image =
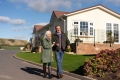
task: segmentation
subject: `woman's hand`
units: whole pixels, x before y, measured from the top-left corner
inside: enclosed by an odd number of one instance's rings
[[[55,45],[55,42],[53,42],[52,47]]]

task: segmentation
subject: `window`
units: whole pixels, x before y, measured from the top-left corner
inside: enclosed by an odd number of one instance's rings
[[[107,41],[110,41],[111,40],[109,36],[108,37],[109,32],[110,34],[112,30],[112,24],[110,23],[106,23],[106,37]],[[112,36],[113,35],[111,35],[111,36]]]
[[[77,22],[73,22],[74,30],[74,35],[78,35],[78,27],[79,23],[76,21]]]
[[[90,35],[93,35],[93,27],[90,27]]]
[[[113,35],[114,35],[115,42],[119,42],[119,25],[117,24],[113,24],[114,29],[113,33],[114,31]]]
[[[93,36],[94,34],[94,29],[93,31],[94,27],[93,29],[93,23],[92,22],[84,21],[73,21],[72,26],[73,24],[73,31],[72,29],[73,33],[72,33],[75,37],[75,35],[80,36]]]
[[[78,24],[78,22],[74,22],[74,24]]]
[[[88,22],[80,22],[80,35],[88,35]]]
[[[78,26],[76,26],[78,25],[74,26],[74,35],[78,35]]]
[[[106,23],[106,33],[107,33],[111,32],[112,28],[112,24],[110,23]]]
[[[113,24],[113,25],[110,23],[106,23],[106,34],[110,32],[112,32],[112,36],[111,34],[112,37],[113,35],[115,42],[119,42],[119,25],[117,24]],[[109,40],[108,36],[107,39],[108,40]]]
[[[106,26],[112,26],[112,24],[110,23],[106,23]]]
[[[91,26],[93,26],[93,23],[90,23]]]

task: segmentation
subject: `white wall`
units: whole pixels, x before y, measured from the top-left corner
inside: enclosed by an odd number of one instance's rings
[[[110,22],[114,23],[118,23],[117,24],[119,23],[119,28],[120,30],[120,19],[102,10],[98,9],[93,9],[95,10],[89,10],[91,11],[84,12],[77,14],[67,17],[67,31],[70,31],[70,30],[74,29],[74,26],[72,25],[73,21],[83,21],[92,22],[93,24],[93,28],[96,29],[101,29],[97,31],[96,32],[96,36],[94,37],[96,37],[95,41],[96,39],[96,42],[102,42],[106,40],[106,36],[105,38],[106,34],[105,31],[106,27],[106,23],[112,23]],[[86,39],[86,41],[87,43],[87,40],[90,41],[94,42],[92,41],[95,39],[90,38],[92,39]],[[68,32],[69,33],[68,36],[70,40],[70,33]],[[101,36],[104,38],[102,39],[97,37],[99,37]],[[73,41],[74,40],[70,41],[73,42]],[[85,41],[84,38],[83,40]]]

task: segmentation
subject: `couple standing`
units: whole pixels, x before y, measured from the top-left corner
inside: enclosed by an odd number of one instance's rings
[[[52,78],[51,71],[51,62],[53,62],[52,53],[52,48],[55,54],[55,57],[57,65],[57,76],[58,78],[62,78],[63,77],[62,66],[62,61],[64,53],[64,50],[65,52],[66,48],[70,48],[70,41],[68,39],[67,35],[61,31],[61,27],[57,25],[56,27],[55,25],[55,29],[56,31],[51,37],[51,33],[50,31],[46,31],[45,35],[43,39],[42,45],[41,60],[43,63],[43,70],[45,79],[47,77],[46,72],[46,65],[48,65],[48,71],[50,80]]]

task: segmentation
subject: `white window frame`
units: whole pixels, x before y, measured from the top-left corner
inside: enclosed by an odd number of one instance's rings
[[[73,34],[71,35],[76,36],[89,36],[93,37],[94,36],[94,23],[86,20],[87,21],[76,20],[78,21],[75,20],[73,21],[72,22],[73,30]],[[80,22],[88,22],[88,34],[86,35],[80,35]],[[75,26],[78,26],[78,34],[76,35],[74,34],[74,30]],[[93,29],[93,35],[90,35],[90,27],[92,27]],[[74,24],[74,22],[78,22],[78,24]],[[91,22],[93,25],[90,25]]]
[[[78,25],[74,25],[74,35],[77,35],[79,34],[78,27]],[[75,30],[76,30],[76,31],[75,32]],[[75,33],[76,33],[77,34],[75,34]]]
[[[118,42],[116,42],[117,44],[120,40],[119,39],[120,39],[119,36],[120,35],[119,31],[119,23],[118,26],[114,26],[114,24],[118,24],[116,23],[113,24],[113,37],[114,35],[114,31],[115,31],[114,27],[118,27],[118,29],[115,30],[118,31],[118,38]]]
[[[87,37],[89,34],[89,22],[87,21],[80,21],[80,23],[82,22],[87,22],[88,24],[88,29],[87,27],[88,31],[87,34],[88,32]],[[87,36],[85,35],[84,34],[83,32],[83,35],[80,35],[81,33],[79,31],[79,35],[81,36]],[[80,24],[79,29],[81,30],[81,24]]]
[[[93,22],[89,22],[88,29],[88,33],[89,35],[87,35],[93,37],[94,36],[94,23]],[[90,27],[91,28],[93,28],[93,35],[90,35]],[[89,25],[92,23],[93,25]]]
[[[114,44],[120,44],[120,24],[117,22],[105,22],[105,40],[107,40],[106,35],[107,37],[106,32],[106,23],[111,23],[112,25],[111,27],[112,31],[111,29],[112,33],[113,31],[112,36],[114,36],[113,32],[114,34],[113,30],[114,32],[114,28],[113,24],[118,24],[119,31],[118,29],[119,35],[119,41],[118,42],[114,42]]]
[[[75,36],[79,36],[79,24],[80,24],[79,21],[74,21],[72,22],[73,28],[73,34],[71,35]],[[74,34],[75,25],[76,27],[77,25],[78,33],[78,34]],[[74,22],[78,22],[78,24],[74,24]]]

